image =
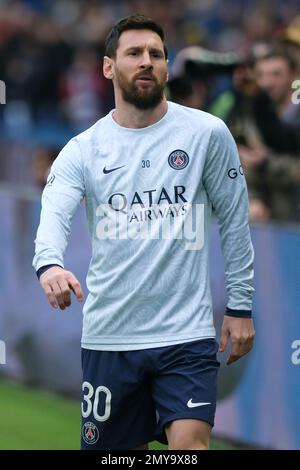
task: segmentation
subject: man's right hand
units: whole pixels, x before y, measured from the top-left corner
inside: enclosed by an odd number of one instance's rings
[[[47,296],[50,304],[53,308],[57,308],[58,306],[63,310],[71,305],[71,289],[79,301],[83,301],[84,295],[81,286],[79,282],[73,273],[69,272],[58,266],[55,266],[50,268],[41,275],[39,281]]]

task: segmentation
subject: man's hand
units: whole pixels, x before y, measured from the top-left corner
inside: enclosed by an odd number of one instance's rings
[[[241,357],[248,353],[252,349],[254,341],[255,332],[252,320],[251,318],[246,318],[234,317],[225,315],[224,318],[221,333],[220,346],[219,351],[223,352],[226,348],[229,336],[231,337],[231,341],[232,345],[230,355],[226,363],[228,365],[236,361]]]
[[[52,307],[56,308],[59,306],[63,310],[67,307],[71,305],[71,290],[73,291],[79,301],[83,300],[84,295],[80,284],[76,277],[71,272],[67,271],[60,267],[55,266],[50,268],[41,275],[39,281],[47,296],[49,302]]]

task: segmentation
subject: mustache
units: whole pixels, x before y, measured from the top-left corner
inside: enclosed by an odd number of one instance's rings
[[[150,72],[144,72],[137,74],[134,76],[134,80],[136,80],[140,78],[145,78],[150,79],[156,82],[157,80],[155,76]]]

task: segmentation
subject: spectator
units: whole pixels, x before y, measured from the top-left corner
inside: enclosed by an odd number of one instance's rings
[[[254,71],[258,86],[268,94],[275,106],[278,115],[283,121],[300,124],[300,107],[293,103],[292,97],[293,91],[292,84],[297,77],[297,66],[293,58],[284,51],[273,51],[256,60]],[[299,128],[299,135],[300,133],[300,126]]]

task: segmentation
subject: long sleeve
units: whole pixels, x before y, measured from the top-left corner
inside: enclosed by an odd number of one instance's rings
[[[73,138],[61,151],[52,166],[42,197],[42,207],[40,221],[35,242],[35,255],[33,261],[33,266],[37,272],[41,267],[51,264],[55,264],[64,267],[64,255],[67,245],[72,219],[85,193],[82,161],[78,143]]]
[[[225,124],[220,119],[211,134],[209,150],[204,170],[203,179],[204,185],[218,220],[223,254],[225,263],[226,284],[228,295],[228,304],[227,311],[231,313],[235,311],[242,316],[246,311],[251,313],[253,290],[253,264],[254,254],[250,236],[248,220],[248,197],[246,184],[235,143],[233,138]]]

